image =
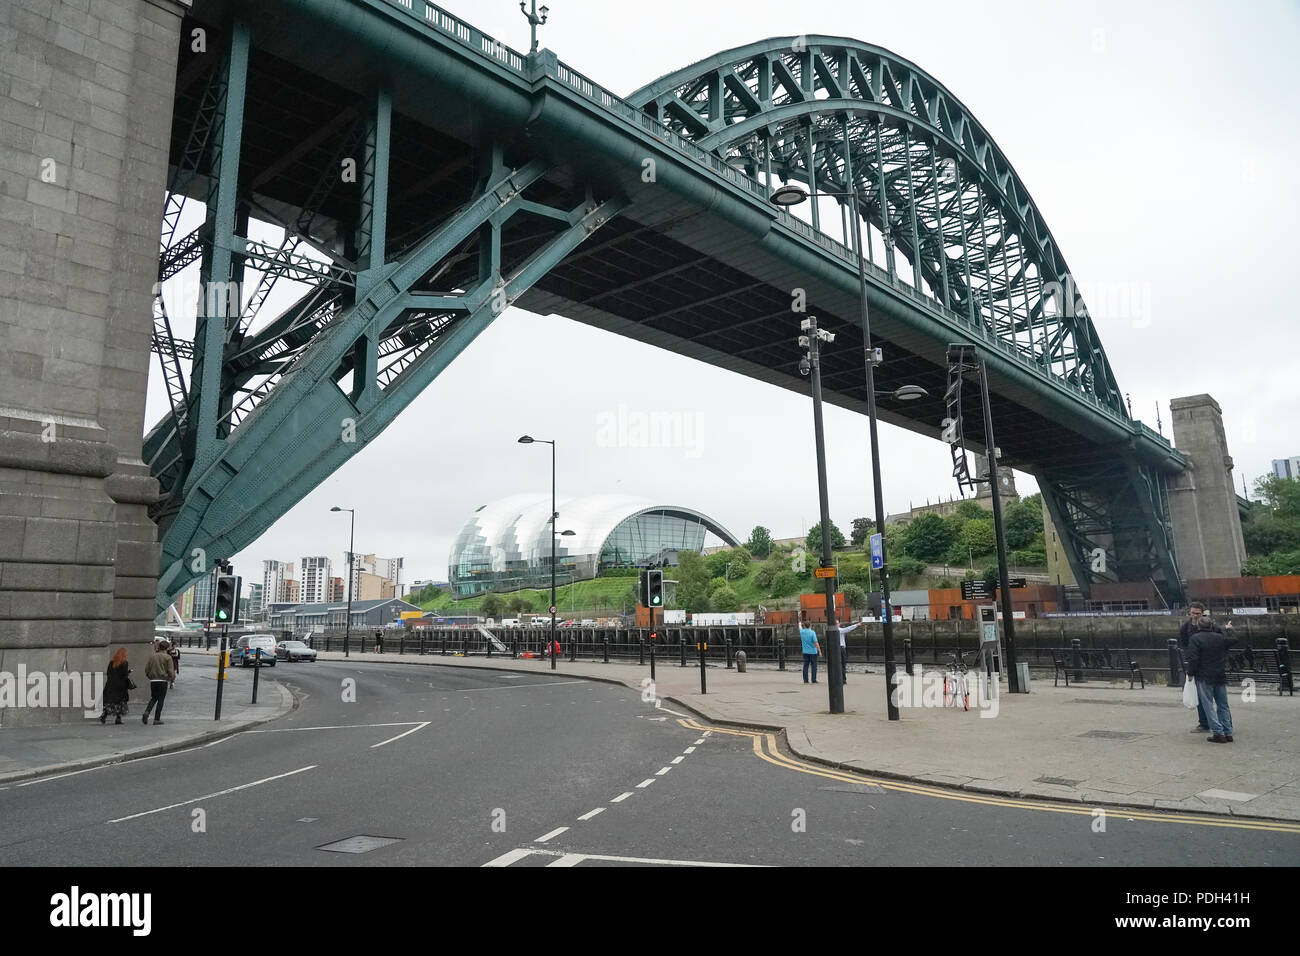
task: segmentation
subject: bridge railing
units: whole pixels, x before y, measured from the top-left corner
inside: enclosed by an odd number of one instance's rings
[[[730,182],[768,202],[768,187],[681,135],[557,59],[553,68],[548,64],[547,73],[588,100],[642,128],[667,145],[697,161]],[[1096,394],[1071,385],[1025,353],[1016,345],[999,338],[981,319],[972,324],[968,316],[956,313],[871,261],[863,259],[868,274],[926,309],[937,317],[1003,353],[1043,382],[1083,401],[1119,425],[1130,429],[1135,425],[1126,415],[1102,401]],[[391,5],[439,31],[443,35],[526,78],[528,58],[427,0],[386,0]],[[781,209],[776,220],[842,260],[858,266],[855,252],[787,211]]]

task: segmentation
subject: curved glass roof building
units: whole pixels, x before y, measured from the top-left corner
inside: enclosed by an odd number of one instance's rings
[[[593,578],[607,568],[647,566],[651,563],[675,565],[678,550],[702,550],[707,531],[734,547],[740,542],[715,520],[695,510],[622,495],[602,495],[557,500],[559,532],[573,530],[573,535],[561,535],[556,542],[556,579],[559,584]],[[454,541],[449,560],[449,580],[454,595],[465,596],[486,592],[549,587],[551,579],[550,495],[514,495],[479,507],[468,519]]]

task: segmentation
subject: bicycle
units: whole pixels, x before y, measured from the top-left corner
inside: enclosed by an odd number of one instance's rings
[[[959,699],[964,710],[969,711],[969,690],[967,680],[967,667],[962,652],[959,650],[951,655],[948,669],[944,675],[944,707],[957,707]]]

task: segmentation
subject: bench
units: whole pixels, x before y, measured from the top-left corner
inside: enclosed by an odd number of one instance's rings
[[[1277,683],[1280,697],[1284,688],[1294,697],[1294,683],[1289,660],[1274,649],[1256,649],[1246,646],[1240,646],[1228,649],[1228,658],[1225,670],[1228,681],[1239,684],[1248,679],[1261,683]],[[1179,662],[1182,674],[1186,675],[1185,652],[1179,648]]]
[[[1145,690],[1145,678],[1141,667],[1128,650],[1115,649],[1113,658],[1111,648],[1078,648],[1078,663],[1075,662],[1075,648],[1051,648],[1054,668],[1054,686],[1059,686],[1060,679],[1064,678],[1066,688],[1070,686],[1071,672],[1109,673],[1128,677],[1131,690],[1137,680]],[[1122,664],[1116,661],[1126,661]]]

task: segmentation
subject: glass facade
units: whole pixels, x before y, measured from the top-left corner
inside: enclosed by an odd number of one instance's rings
[[[717,522],[692,509],[660,505],[641,499],[610,495],[558,501],[558,530],[574,532],[555,538],[556,583],[563,584],[596,577],[599,572],[610,568],[646,566],[652,562],[674,565],[679,550],[700,550],[709,531],[733,547],[739,542]],[[476,509],[455,539],[449,561],[450,583],[455,596],[550,587],[552,550],[549,496],[513,496]]]

